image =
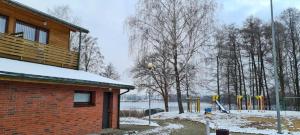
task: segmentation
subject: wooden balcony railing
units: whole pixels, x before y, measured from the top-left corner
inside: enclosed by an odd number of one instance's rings
[[[65,48],[48,44],[44,45],[39,43],[27,40],[13,36],[5,34],[0,34],[0,57],[4,57],[7,58],[20,60],[37,63],[55,66],[74,69],[77,69],[78,53],[71,51],[70,51]]]

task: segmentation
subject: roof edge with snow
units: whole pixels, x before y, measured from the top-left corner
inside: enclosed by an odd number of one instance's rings
[[[123,89],[127,89],[131,90],[136,88],[135,87],[131,85],[117,84],[101,82],[90,81],[84,80],[72,79],[64,78],[52,77],[46,76],[34,75],[19,73],[8,72],[0,71],[0,76],[11,78],[15,78],[22,79],[31,80],[44,81],[56,83],[64,83],[76,85],[89,85],[103,87],[110,87]]]
[[[114,80],[95,74],[79,70],[70,69],[52,66],[34,63],[23,61],[15,60],[4,58],[0,58],[0,77],[4,78],[5,79],[21,79],[20,81],[26,80],[33,81],[41,81],[57,83],[63,84],[82,85],[86,85],[96,87],[107,87],[125,89],[133,89],[135,88],[132,84],[128,83],[126,83]]]

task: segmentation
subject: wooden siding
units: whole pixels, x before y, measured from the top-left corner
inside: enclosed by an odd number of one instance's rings
[[[8,33],[14,33],[15,31],[15,24],[16,20],[18,20],[49,30],[49,44],[56,46],[59,46],[64,49],[69,50],[69,47],[70,29],[64,25],[56,22],[52,20],[47,19],[43,16],[39,16],[30,12],[17,8],[7,4],[4,2],[0,2],[0,14],[3,15],[8,16]],[[44,22],[48,23],[46,24],[48,25],[44,25]]]
[[[21,60],[38,63],[56,66],[68,68],[75,69],[77,68],[78,54],[75,52],[69,51],[63,48],[64,47],[55,46],[50,44],[46,45],[40,44],[39,43],[12,36],[10,36],[6,34],[0,34],[0,57],[4,57],[14,59]]]

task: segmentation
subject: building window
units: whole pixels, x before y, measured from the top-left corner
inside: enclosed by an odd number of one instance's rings
[[[95,92],[89,91],[75,91],[74,94],[74,107],[79,107],[94,106],[95,104]]]
[[[28,24],[25,23],[20,21],[17,21],[16,24],[15,32],[18,33],[23,33],[23,38],[29,40],[38,42],[43,44],[47,44],[48,42],[48,31],[38,27]]]
[[[47,44],[48,36],[48,32],[44,30],[39,30],[39,37],[38,42],[43,44]]]
[[[5,33],[7,29],[7,17],[3,16],[0,15],[0,33]]]

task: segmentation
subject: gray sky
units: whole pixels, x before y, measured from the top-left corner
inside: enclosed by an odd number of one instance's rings
[[[111,62],[116,67],[122,78],[122,82],[131,82],[132,80],[129,76],[128,72],[133,63],[133,60],[128,53],[128,37],[124,29],[124,22],[127,17],[134,14],[136,0],[41,0],[16,0],[19,2],[45,12],[50,8],[61,5],[69,5],[75,15],[81,19],[81,25],[90,30],[91,34],[99,39],[99,43],[102,52],[105,57],[105,63]],[[225,23],[234,23],[241,25],[242,23],[248,16],[253,15],[263,19],[266,21],[270,20],[269,13],[270,15],[269,0],[216,0],[219,4],[219,10],[215,13],[220,24]],[[297,6],[300,9],[300,0],[274,0],[274,5],[275,15],[278,15],[284,8]]]

